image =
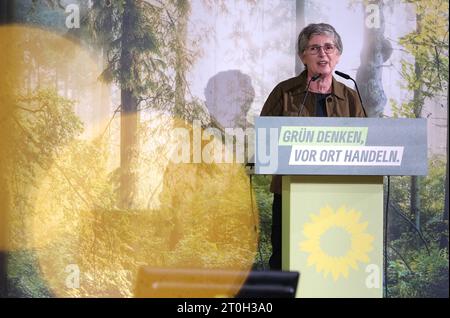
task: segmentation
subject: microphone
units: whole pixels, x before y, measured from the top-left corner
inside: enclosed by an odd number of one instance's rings
[[[353,82],[355,85],[356,90],[358,94],[363,111],[366,118],[367,118],[367,114],[365,109],[363,105],[362,99],[357,85],[356,81],[347,74],[343,73],[339,71],[335,71],[335,75],[336,74],[339,76],[344,78],[345,79],[353,81]]]
[[[300,116],[300,114],[302,111],[303,110],[306,99],[309,92],[309,87],[312,81],[315,81],[321,77],[321,75],[320,73],[310,77],[312,78],[309,80],[306,88],[306,92],[304,97],[300,108],[298,112],[297,116]]]

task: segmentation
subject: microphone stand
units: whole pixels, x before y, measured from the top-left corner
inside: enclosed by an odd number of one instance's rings
[[[309,92],[309,89],[311,82],[315,81],[322,76],[321,75],[320,73],[315,75],[308,81],[308,83],[306,88],[306,92],[298,112],[297,116],[300,116],[300,114],[302,111],[305,105],[305,102]]]
[[[339,76],[344,78],[345,79],[350,80],[354,83],[357,93],[359,97],[360,102],[365,116],[366,118],[368,117],[364,106],[362,100],[359,89],[358,88],[356,81],[351,77],[347,74],[343,73],[339,71],[335,71],[335,75],[336,74]]]

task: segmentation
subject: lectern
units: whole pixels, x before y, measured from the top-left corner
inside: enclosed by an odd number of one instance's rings
[[[300,271],[301,276],[296,297],[383,297],[383,235],[384,203],[383,176],[427,175],[427,143],[425,119],[336,118],[291,117],[260,117],[255,119],[255,174],[282,175],[282,270]]]

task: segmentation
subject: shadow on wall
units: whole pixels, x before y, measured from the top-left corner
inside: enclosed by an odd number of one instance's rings
[[[210,78],[204,91],[206,100],[206,105],[212,120],[217,122],[224,128],[233,128],[238,127],[245,128],[247,125],[247,115],[255,96],[255,91],[252,85],[251,78],[239,70],[229,70],[218,73]]]

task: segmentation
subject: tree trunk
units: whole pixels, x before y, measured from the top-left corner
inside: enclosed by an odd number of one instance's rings
[[[383,0],[379,0],[375,2],[371,2],[371,4],[376,4],[379,9],[379,15],[375,16],[380,18],[372,24],[370,21],[372,13],[366,11],[367,6],[363,5],[364,13],[364,38],[363,47],[360,56],[361,60],[361,64],[357,71],[356,80],[358,82],[362,100],[369,117],[381,117],[383,114],[385,104],[386,106],[387,99],[383,89],[382,74],[382,69],[383,63],[389,59],[392,53],[392,47],[390,43],[384,36],[385,24],[383,10],[384,7]]]
[[[306,26],[305,23],[305,0],[296,0],[295,5],[296,3],[296,36],[298,36],[302,29]],[[295,74],[297,75],[301,73],[305,68],[303,64],[298,56],[296,52],[295,56]],[[296,37],[294,48],[297,53],[298,41]]]
[[[411,177],[410,190],[410,205],[411,213],[414,217],[415,223],[417,229],[420,230],[421,226],[420,225],[420,206],[421,208],[420,199],[420,178],[417,176],[413,176]]]
[[[449,195],[448,191],[449,187],[448,185],[449,177],[448,179],[449,174],[448,167],[448,155],[447,158],[446,172],[445,185],[445,198],[444,209],[442,218],[445,228],[442,229],[440,237],[440,249],[446,249],[448,252],[449,243],[448,236],[448,232],[449,210]],[[447,89],[447,108],[448,110],[449,102],[449,93]],[[448,150],[448,143],[449,145],[448,138],[448,132],[447,135],[447,152]],[[447,232],[444,230],[447,229]]]
[[[120,164],[120,208],[129,209],[133,208],[136,189],[136,184],[137,178],[135,168],[137,149],[137,126],[138,122],[137,105],[136,101],[131,90],[121,89],[121,117]]]
[[[448,175],[448,162],[447,165],[446,169],[445,188],[445,200],[444,209],[442,217],[442,220],[445,227],[442,230],[440,237],[440,249],[444,249],[448,250],[449,245],[448,234],[449,233],[444,230],[447,229],[448,232],[448,230],[449,212],[449,198],[448,187],[449,189],[448,182],[449,180]],[[448,148],[448,135],[447,137],[447,150]]]
[[[411,212],[414,216],[416,227],[420,231],[421,207],[420,195],[421,183],[421,177],[417,176],[411,176],[410,197],[410,206]],[[422,109],[424,104],[424,100],[422,92],[422,75],[423,71],[420,64],[416,60],[415,65],[415,78],[420,84],[418,88],[414,90],[413,95],[414,111],[414,115],[417,119],[421,117]],[[421,19],[420,15],[416,15],[416,32],[420,34],[422,30],[421,25]]]
[[[105,128],[104,120],[108,117],[111,110],[111,103],[110,84],[106,82],[100,82],[100,97],[98,110],[97,114],[98,128],[99,126],[97,133],[102,133]],[[104,48],[101,55],[101,70],[105,69],[107,66],[107,61],[106,50]]]
[[[187,0],[178,0],[177,3],[178,12],[179,12],[177,21],[176,34],[176,38],[177,48],[175,53],[176,55],[176,67],[175,90],[175,114],[182,118],[186,116],[185,111],[185,92],[186,90],[185,75],[187,67],[186,64],[186,58],[185,53],[186,49],[187,27],[189,8],[190,5]]]
[[[131,47],[130,43],[133,37],[131,6],[134,5],[132,1],[127,0],[124,5],[124,9],[122,25],[121,55],[120,59],[121,93],[121,120],[120,161],[120,191],[119,206],[124,209],[130,209],[134,207],[135,201],[137,176],[135,172],[137,152],[137,129],[138,125],[137,100],[132,89],[132,85],[126,82],[130,80],[130,72],[134,66],[132,52],[128,49]]]

